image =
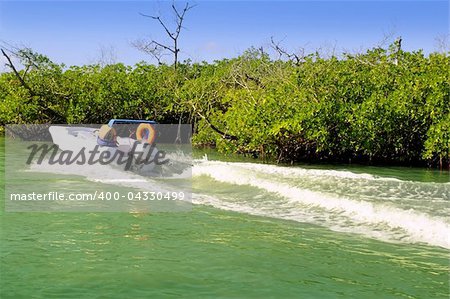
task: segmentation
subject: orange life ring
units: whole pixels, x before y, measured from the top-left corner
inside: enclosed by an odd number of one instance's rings
[[[155,129],[150,124],[146,123],[142,123],[137,127],[136,132],[136,136],[137,140],[141,141],[143,140],[148,143],[150,144],[153,143],[154,140],[156,135]]]

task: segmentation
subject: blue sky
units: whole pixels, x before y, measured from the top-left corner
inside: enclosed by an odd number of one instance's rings
[[[283,41],[285,47],[292,50],[301,47],[311,51],[320,47],[326,51],[335,48],[337,52],[345,51],[356,51],[373,46],[380,42],[385,34],[392,34],[403,37],[404,48],[408,50],[424,49],[427,54],[437,48],[435,38],[449,33],[449,1],[419,1],[410,1],[196,1],[197,6],[188,13],[185,24],[186,29],[182,34],[180,40],[183,58],[190,58],[195,61],[220,59],[226,57],[235,57],[251,46],[261,46],[268,47],[271,36]],[[0,0],[0,40],[13,44],[28,46],[47,55],[56,62],[63,62],[69,65],[92,63],[99,60],[101,47],[113,55],[117,61],[133,64],[141,60],[151,61],[150,57],[141,53],[131,46],[132,42],[140,38],[150,37],[165,42],[167,39],[158,23],[153,20],[139,16],[140,12],[148,14],[160,14],[168,20],[172,20],[170,13],[170,2],[156,1],[10,1]]]

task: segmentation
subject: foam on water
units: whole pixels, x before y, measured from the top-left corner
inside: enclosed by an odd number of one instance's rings
[[[387,177],[380,177],[367,174],[358,174],[346,171],[311,169],[305,169],[298,167],[282,167],[274,165],[255,164],[247,163],[233,163],[234,166],[247,170],[276,182],[285,183],[303,189],[319,192],[323,194],[328,194],[333,197],[342,197],[375,203],[376,204],[380,203],[385,204],[389,203],[395,205],[401,203],[403,209],[412,209],[418,212],[427,213],[437,216],[446,217],[450,214],[450,183],[422,182],[401,180]]]
[[[248,186],[264,193],[253,197],[243,194],[233,194],[234,198],[228,198],[224,195],[208,195],[208,190],[199,189],[193,196],[193,203],[212,206],[218,208],[256,215],[318,224],[337,231],[358,233],[386,241],[398,241],[429,244],[450,249],[450,224],[446,217],[440,216],[442,211],[433,212],[433,205],[442,204],[448,209],[448,198],[449,184],[405,183],[400,180],[375,176],[368,174],[358,174],[347,171],[308,169],[248,163],[230,163],[203,159],[194,161],[192,172],[196,180],[202,180],[202,176],[208,176],[218,182],[239,186]],[[142,190],[146,190],[150,184],[162,191],[167,190],[165,184],[155,179],[120,170],[108,165],[75,165],[52,166],[32,164],[30,170],[39,172],[58,173],[68,175],[81,175],[88,180],[106,184],[112,184]],[[428,209],[422,209],[418,206],[407,206],[408,200],[417,195],[421,195],[417,203],[428,202]],[[334,190],[322,192],[320,183],[332,181]],[[189,178],[190,172],[175,176],[179,178]],[[378,181],[385,185],[375,185]],[[402,192],[401,196],[395,195]]]
[[[95,182],[133,188],[141,190],[147,191],[150,185],[152,187],[152,191],[159,192],[167,192],[174,191],[160,181],[131,172],[127,172],[110,165],[79,165],[75,164],[67,165],[60,165],[58,164],[50,165],[46,163],[38,164],[35,163],[30,165],[29,171],[67,175],[72,175],[81,176],[90,181]]]
[[[348,171],[328,170],[312,169],[308,169],[296,167],[292,167],[276,166],[267,164],[245,163],[233,163],[233,165],[255,171],[262,172],[269,174],[275,174],[289,176],[297,176],[295,177],[304,176],[329,177],[344,178],[357,179],[374,180],[378,179],[399,180],[394,178],[382,178],[374,176],[370,174],[361,174],[355,173]]]
[[[206,175],[220,182],[236,185],[247,185],[267,191],[287,199],[291,204],[289,212],[285,211],[285,207],[274,205],[272,210],[266,209],[262,206],[256,208],[248,205],[244,206],[222,202],[224,208],[244,212],[249,212],[253,214],[264,215],[308,222],[315,218],[321,220],[313,222],[322,224],[336,230],[363,233],[383,239],[391,239],[424,243],[449,248],[450,224],[445,218],[432,215],[411,209],[403,209],[400,201],[395,205],[390,202],[369,202],[362,200],[351,199],[345,196],[335,196],[298,187],[289,182],[276,181],[261,175],[266,173],[290,175],[331,177],[359,180],[373,180],[378,178],[364,174],[354,174],[347,172],[340,173],[339,171],[295,169],[270,165],[260,165],[248,163],[230,163],[199,160],[193,170],[194,176]],[[219,201],[215,200],[213,206],[220,207]],[[311,217],[305,216],[305,211],[309,211]],[[205,204],[211,204],[211,200],[205,200]],[[273,200],[279,200],[275,196]]]

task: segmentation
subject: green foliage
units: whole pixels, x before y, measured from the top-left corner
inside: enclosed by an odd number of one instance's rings
[[[404,52],[395,44],[388,49],[375,48],[362,54],[323,59],[318,54],[306,56],[300,63],[272,59],[260,50],[250,49],[237,58],[205,63],[180,62],[176,71],[169,65],[157,66],[141,63],[132,67],[119,64],[103,66],[93,65],[67,68],[53,63],[46,57],[26,49],[20,54],[25,57],[24,66],[29,65],[25,79],[34,93],[23,86],[13,73],[0,74],[0,123],[103,123],[112,118],[154,119],[160,122],[193,122],[195,132],[193,142],[198,145],[212,145],[224,152],[236,152],[285,161],[312,160],[415,163],[449,161],[450,115],[450,57],[448,53],[433,53],[426,57],[422,52]]]

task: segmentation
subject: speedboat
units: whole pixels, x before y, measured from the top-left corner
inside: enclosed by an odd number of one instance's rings
[[[158,151],[154,144],[156,133],[154,126],[157,122],[146,120],[112,119],[107,124],[97,127],[69,126],[50,126],[49,129],[53,142],[63,153],[67,153],[72,157],[79,157],[77,162],[81,161],[88,164],[112,164],[121,168],[137,172],[148,172],[152,170],[157,162],[157,155]]]

